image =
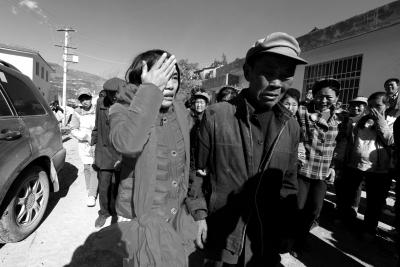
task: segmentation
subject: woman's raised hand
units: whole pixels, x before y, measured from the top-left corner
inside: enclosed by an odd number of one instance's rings
[[[162,92],[166,86],[168,81],[172,75],[175,69],[176,60],[174,55],[170,56],[167,60],[167,55],[168,54],[164,53],[151,68],[152,69],[148,70],[147,62],[143,61],[143,65],[141,77],[142,83],[151,83],[157,86]]]

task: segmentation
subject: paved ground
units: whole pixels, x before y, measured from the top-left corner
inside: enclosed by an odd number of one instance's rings
[[[63,144],[67,150],[67,156],[65,168],[60,175],[61,185],[61,190],[51,198],[46,216],[43,222],[35,232],[25,240],[15,244],[0,245],[0,267],[34,267],[38,266],[55,267],[63,266],[71,262],[72,257],[77,248],[83,244],[88,236],[95,231],[94,222],[97,216],[98,205],[92,209],[85,206],[86,196],[82,165],[77,154],[77,143],[72,139]],[[297,259],[288,254],[282,255],[282,264],[289,267],[302,266],[320,267],[325,266],[329,267],[344,266],[377,266],[388,267],[395,266],[396,255],[395,257],[393,242],[387,232],[381,230],[381,235],[376,240],[368,241],[343,226],[334,223],[332,211],[328,203],[327,207],[324,212],[319,227],[313,229],[310,241],[310,250]],[[386,225],[382,225],[383,229],[391,229]],[[106,224],[111,224],[110,219]]]

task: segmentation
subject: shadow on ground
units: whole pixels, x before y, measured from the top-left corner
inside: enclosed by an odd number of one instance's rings
[[[63,267],[111,267],[130,266],[126,260],[128,258],[128,254],[126,246],[125,238],[122,233],[124,230],[125,234],[127,231],[120,228],[121,224],[117,224],[115,223],[89,235],[85,242],[75,250],[70,263]],[[125,226],[130,226],[127,224],[121,223]]]
[[[59,190],[60,191],[51,193],[50,196],[46,211],[43,218],[42,222],[45,220],[56,206],[60,199],[65,197],[68,193],[70,187],[78,177],[78,169],[73,165],[68,162],[65,162],[63,169],[58,173],[59,186]]]
[[[387,236],[378,234],[376,238],[367,239],[363,233],[362,220],[351,227],[337,222],[335,211],[332,206],[325,205],[320,220],[320,226],[333,233],[328,240],[333,246],[320,239],[314,235],[311,235],[308,243],[309,247],[307,251],[297,258],[304,264],[309,267],[317,267],[322,266],[326,267],[347,266],[352,267],[365,266],[351,257],[354,257],[370,266],[396,266],[396,262],[394,241]]]

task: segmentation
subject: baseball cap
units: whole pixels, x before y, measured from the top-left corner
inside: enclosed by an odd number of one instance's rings
[[[204,92],[198,92],[196,93],[195,93],[193,97],[194,99],[198,98],[202,98],[206,100],[208,104],[210,101],[210,95],[208,93]]]
[[[300,57],[299,57],[301,50],[297,41],[294,37],[286,33],[280,32],[274,32],[269,35],[265,38],[259,39],[248,51],[246,55],[246,61],[254,55],[267,52],[282,55],[293,59],[299,64],[307,64],[307,61]]]
[[[322,79],[315,82],[312,88],[313,95],[314,95],[320,90],[323,88],[328,87],[332,89],[338,94],[340,90],[340,83],[338,80],[331,78],[324,78],[326,79]]]
[[[103,84],[103,88],[104,90],[113,91],[118,91],[118,89],[120,86],[124,86],[126,83],[125,81],[119,78],[115,77],[108,80]]]
[[[90,88],[81,87],[83,88],[80,88],[77,95],[78,96],[78,100],[82,95],[87,95],[91,97],[92,97],[92,94],[90,90],[88,89]]]
[[[348,103],[352,103],[357,102],[362,103],[366,105],[368,105],[368,99],[365,97],[360,96],[358,97],[357,97],[349,101]]]

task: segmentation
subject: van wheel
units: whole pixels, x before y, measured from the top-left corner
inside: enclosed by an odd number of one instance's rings
[[[49,198],[49,183],[48,176],[44,169],[38,166],[33,166],[22,173],[15,184],[11,188],[8,193],[8,199],[11,199],[1,216],[0,223],[0,240],[4,243],[17,242],[25,238],[34,231],[41,221],[45,212]]]

